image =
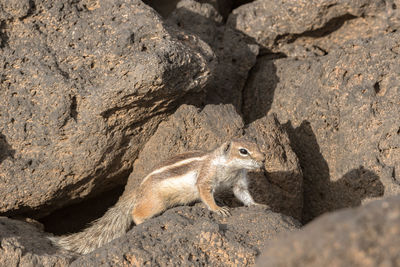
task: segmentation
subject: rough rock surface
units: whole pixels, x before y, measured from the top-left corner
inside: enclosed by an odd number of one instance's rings
[[[277,113],[279,120],[286,125],[290,135],[293,147],[300,160],[304,176],[304,219],[308,221],[324,212],[339,208],[359,205],[366,198],[398,194],[400,190],[400,179],[397,172],[400,167],[400,117],[393,114],[400,114],[400,102],[399,82],[400,65],[399,50],[400,34],[392,33],[382,37],[355,41],[323,57],[309,58],[302,60],[287,58],[272,60],[259,60],[246,87],[246,104],[244,113],[248,115],[247,120],[251,121],[263,116],[268,111]],[[271,71],[276,71],[272,76]]]
[[[254,39],[266,49],[285,54],[289,56],[304,57],[317,55],[318,56],[324,55],[333,49],[337,49],[346,41],[384,34],[386,29],[390,27],[394,22],[388,19],[397,17],[393,11],[397,8],[391,5],[390,1],[359,0],[355,1],[332,0],[294,1],[283,1],[257,0],[234,10],[228,19],[227,24],[243,32]]]
[[[111,242],[107,245],[79,258],[70,265],[73,266],[91,266],[95,265],[108,266],[141,266],[148,265],[165,266],[169,265],[180,266],[206,265],[211,266],[245,266],[254,264],[256,257],[265,241],[271,239],[277,233],[295,230],[299,226],[298,222],[286,216],[274,213],[261,207],[244,207],[232,210],[232,217],[224,218],[210,212],[204,207],[193,206],[195,207],[178,207],[168,210],[162,215],[135,227],[124,236]]]
[[[254,173],[250,174],[250,190],[258,203],[267,203],[274,211],[289,215],[299,220],[302,220],[303,202],[303,176],[298,159],[291,146],[287,132],[283,128],[277,119],[275,114],[270,114],[251,123],[245,130],[245,136],[256,140],[262,150],[266,154],[265,167],[266,173]]]
[[[152,7],[164,17],[168,17],[177,7],[177,4],[181,1],[179,0],[144,0],[143,2],[151,6]],[[226,19],[230,13],[233,7],[240,4],[244,4],[242,3],[235,3],[238,2],[243,2],[245,1],[225,0],[196,0],[196,2],[201,3],[206,3],[212,5],[214,8],[216,10]]]
[[[240,32],[223,24],[223,19],[216,9],[210,4],[206,3],[201,4],[193,0],[183,0],[178,3],[177,8],[169,17],[168,21],[176,25],[186,31],[197,35],[203,40],[208,43],[215,53],[217,58],[217,65],[212,78],[205,89],[208,92],[205,101],[208,104],[228,103],[233,104],[240,114],[242,107],[242,95],[244,86],[250,70],[254,65],[259,51],[259,46],[252,40]]]
[[[14,267],[21,266],[67,266],[69,261],[67,256],[54,248],[51,244],[49,240],[45,238],[45,234],[35,226],[22,221],[14,220],[4,217],[0,217],[0,266]]]
[[[0,217],[0,265],[55,266],[132,265],[186,265],[235,266],[252,265],[267,241],[280,232],[287,234],[276,241],[268,243],[266,255],[258,263],[276,266],[354,266],[399,266],[399,197],[372,203],[360,208],[345,210],[316,220],[299,232],[290,232],[300,226],[292,217],[307,222],[324,213],[347,207],[354,207],[379,197],[399,194],[400,100],[399,86],[400,0],[314,0],[310,1],[238,0],[144,0],[162,14],[164,18],[138,0],[54,0],[0,0],[0,214],[29,213],[38,217],[52,213],[41,220],[51,232],[79,231],[87,221],[98,217],[117,200],[128,175],[132,171],[124,194],[129,193],[156,164],[173,154],[194,149],[208,150],[235,136],[254,139],[266,154],[266,172],[250,173],[250,192],[256,200],[271,207],[244,207],[231,195],[217,196],[232,208],[233,217],[223,218],[209,212],[202,203],[173,208],[133,229],[124,236],[87,255],[75,258],[51,247],[41,230],[22,222]],[[57,207],[71,205],[54,212]]]
[[[156,131],[146,144],[135,162],[133,171],[129,177],[124,194],[129,194],[153,168],[163,161],[176,154],[192,150],[212,150],[224,142],[235,137],[243,137],[255,140],[266,155],[266,161],[265,168],[268,173],[253,173],[249,174],[250,186],[250,191],[256,201],[270,206],[274,211],[278,211],[301,220],[302,204],[302,175],[298,160],[290,146],[288,135],[281,127],[279,123],[272,115],[254,122],[243,132],[243,120],[236,112],[232,105],[208,105],[202,110],[193,106],[183,105],[166,121],[161,123]],[[240,204],[231,198],[233,197],[223,196],[225,201],[231,205],[236,206]]]
[[[306,226],[301,230],[283,236],[279,236],[273,241],[267,242],[265,250],[257,261],[257,266],[288,266],[326,266],[361,266],[365,267],[382,266],[400,266],[400,196],[377,201],[355,209],[348,209],[323,216]]]
[[[0,82],[0,181],[0,213],[27,212],[48,207],[56,208],[72,200],[103,191],[125,182],[138,152],[155,129],[158,123],[177,107],[179,103],[190,101],[185,95],[202,89],[211,75],[214,56],[209,47],[195,36],[185,34],[165,25],[159,16],[150,8],[138,0],[104,1],[56,1],[39,0],[35,1],[12,1],[10,5],[2,2],[0,12],[0,47],[2,51],[0,58],[1,73]]]

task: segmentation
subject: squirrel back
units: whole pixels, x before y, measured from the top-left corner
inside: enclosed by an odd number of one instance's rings
[[[231,188],[235,196],[247,206],[259,204],[254,201],[248,190],[247,171],[262,168],[265,156],[259,149],[256,143],[243,140],[233,140],[223,144],[212,151],[206,152],[197,151],[184,153],[171,158],[161,164],[146,176],[138,187],[132,191],[126,190],[116,204],[106,212],[104,216],[93,222],[91,226],[79,233],[58,237],[49,237],[56,246],[81,254],[86,254],[123,235],[127,232],[133,222],[137,225],[163,212],[168,208],[178,205],[183,205],[200,200],[206,205],[208,209],[223,216],[229,216],[229,207],[221,207],[216,204],[213,193],[220,188]]]

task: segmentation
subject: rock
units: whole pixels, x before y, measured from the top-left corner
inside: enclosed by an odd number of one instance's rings
[[[68,266],[69,260],[69,256],[58,251],[53,247],[43,232],[34,226],[25,222],[14,220],[4,217],[0,217],[0,266],[7,266]]]
[[[166,17],[174,10],[175,10],[176,6],[179,1],[180,0],[144,0],[143,2],[155,9],[161,16]]]
[[[259,59],[247,84],[245,95],[244,114],[247,114],[246,122],[250,122],[262,117],[267,112],[274,112],[288,130],[293,148],[299,158],[304,176],[304,206],[303,220],[308,221],[325,212],[345,207],[353,207],[373,198],[400,194],[400,180],[396,170],[400,168],[400,155],[399,151],[400,137],[400,106],[399,81],[400,65],[399,51],[400,33],[391,33],[383,37],[360,40],[349,43],[340,50],[336,50],[325,56],[300,59],[283,58],[271,60],[267,57]]]
[[[2,11],[4,10],[4,12],[0,12],[3,16],[1,17],[7,17],[12,18],[10,17],[22,18],[28,15],[28,14],[31,10],[33,6],[33,4],[31,4],[29,0],[9,0],[9,1],[1,3],[0,4]],[[5,11],[6,15],[4,14]]]
[[[266,173],[266,178],[264,173],[254,173],[250,174],[250,189],[255,197],[256,202],[262,203],[266,203],[275,211],[291,216],[296,219],[302,220],[303,198],[303,176],[298,159],[291,147],[290,140],[287,133],[280,124],[275,114],[270,114],[251,123],[245,130],[245,136],[256,140],[262,150],[266,155],[265,167]]]
[[[254,264],[255,258],[263,244],[263,240],[271,239],[277,233],[295,230],[299,225],[295,220],[272,212],[261,207],[246,207],[235,209],[231,217],[224,218],[210,212],[204,206],[189,207],[178,207],[168,210],[162,215],[135,227],[125,235],[98,249],[89,254],[83,256],[72,262],[71,266],[92,266],[96,265],[123,266],[165,265],[182,266],[204,265],[217,266],[238,265],[242,266]]]
[[[265,249],[257,261],[257,266],[375,266],[400,266],[400,196],[387,199],[377,201],[356,209],[348,209],[325,215],[309,224],[299,231],[293,232],[284,236],[280,235],[273,241],[268,241]]]
[[[6,149],[0,152],[0,213],[7,214],[28,213],[38,217],[68,203],[75,202],[90,194],[94,195],[124,183],[140,150],[145,142],[152,134],[160,121],[166,118],[179,104],[194,101],[202,97],[200,92],[210,77],[214,63],[214,55],[208,46],[196,37],[186,34],[166,25],[154,11],[138,0],[114,1],[88,1],[74,2],[37,0],[28,2],[33,5],[23,19],[16,15],[24,12],[11,12],[16,18],[2,18],[0,35],[2,51],[0,58],[1,73],[0,108],[0,147]]]
[[[152,7],[164,17],[168,17],[177,7],[178,3],[182,1],[179,0],[145,0],[144,2]],[[212,5],[215,10],[216,10],[226,19],[231,11],[232,10],[233,0],[196,0],[196,2],[204,4],[205,3]]]
[[[227,24],[253,38],[268,51],[283,53],[288,56],[305,57],[314,55],[319,56],[324,55],[335,49],[339,48],[344,42],[383,34],[389,27],[387,14],[392,8],[384,2],[370,0],[348,1],[335,0],[293,1],[282,1],[258,0],[235,9],[229,17]]]
[[[207,3],[213,6],[225,20],[226,20],[232,9],[235,1],[233,0],[197,0],[198,2],[203,3]]]
[[[215,53],[217,57],[218,62],[212,79],[205,89],[207,93],[205,101],[208,104],[217,104],[221,103],[228,104],[233,104],[240,114],[242,107],[242,95],[244,86],[250,70],[255,64],[259,49],[258,45],[243,34],[233,28],[224,26],[222,23],[223,19],[212,5],[207,3],[201,4],[192,0],[183,0],[178,3],[177,9],[169,16],[168,21],[180,27],[186,31],[197,35],[203,40],[208,43]]]
[[[300,219],[302,211],[302,175],[297,158],[290,146],[288,136],[273,115],[267,117],[253,123],[243,132],[243,122],[241,118],[236,112],[232,105],[208,105],[201,111],[193,106],[183,105],[166,121],[161,123],[156,131],[143,148],[134,164],[134,169],[129,178],[124,194],[129,195],[140,183],[144,177],[163,161],[174,155],[192,150],[201,150],[205,151],[214,149],[224,142],[233,138],[242,137],[255,140],[266,155],[266,163],[267,177],[262,173],[249,173],[250,187],[250,192],[258,203],[268,204],[275,211]],[[238,206],[243,205],[231,195],[227,194],[220,197],[230,206]]]

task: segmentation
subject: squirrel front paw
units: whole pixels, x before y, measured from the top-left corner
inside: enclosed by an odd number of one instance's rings
[[[224,217],[227,217],[231,215],[230,209],[228,207],[224,206],[225,207],[218,207],[220,208],[214,211],[215,212],[220,215]]]

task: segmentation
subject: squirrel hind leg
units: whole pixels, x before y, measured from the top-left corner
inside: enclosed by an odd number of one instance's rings
[[[132,211],[132,218],[135,224],[138,225],[145,221],[146,220],[162,212],[166,209],[162,201],[156,197],[152,197],[146,198],[146,201],[143,201],[137,202],[135,206]]]

